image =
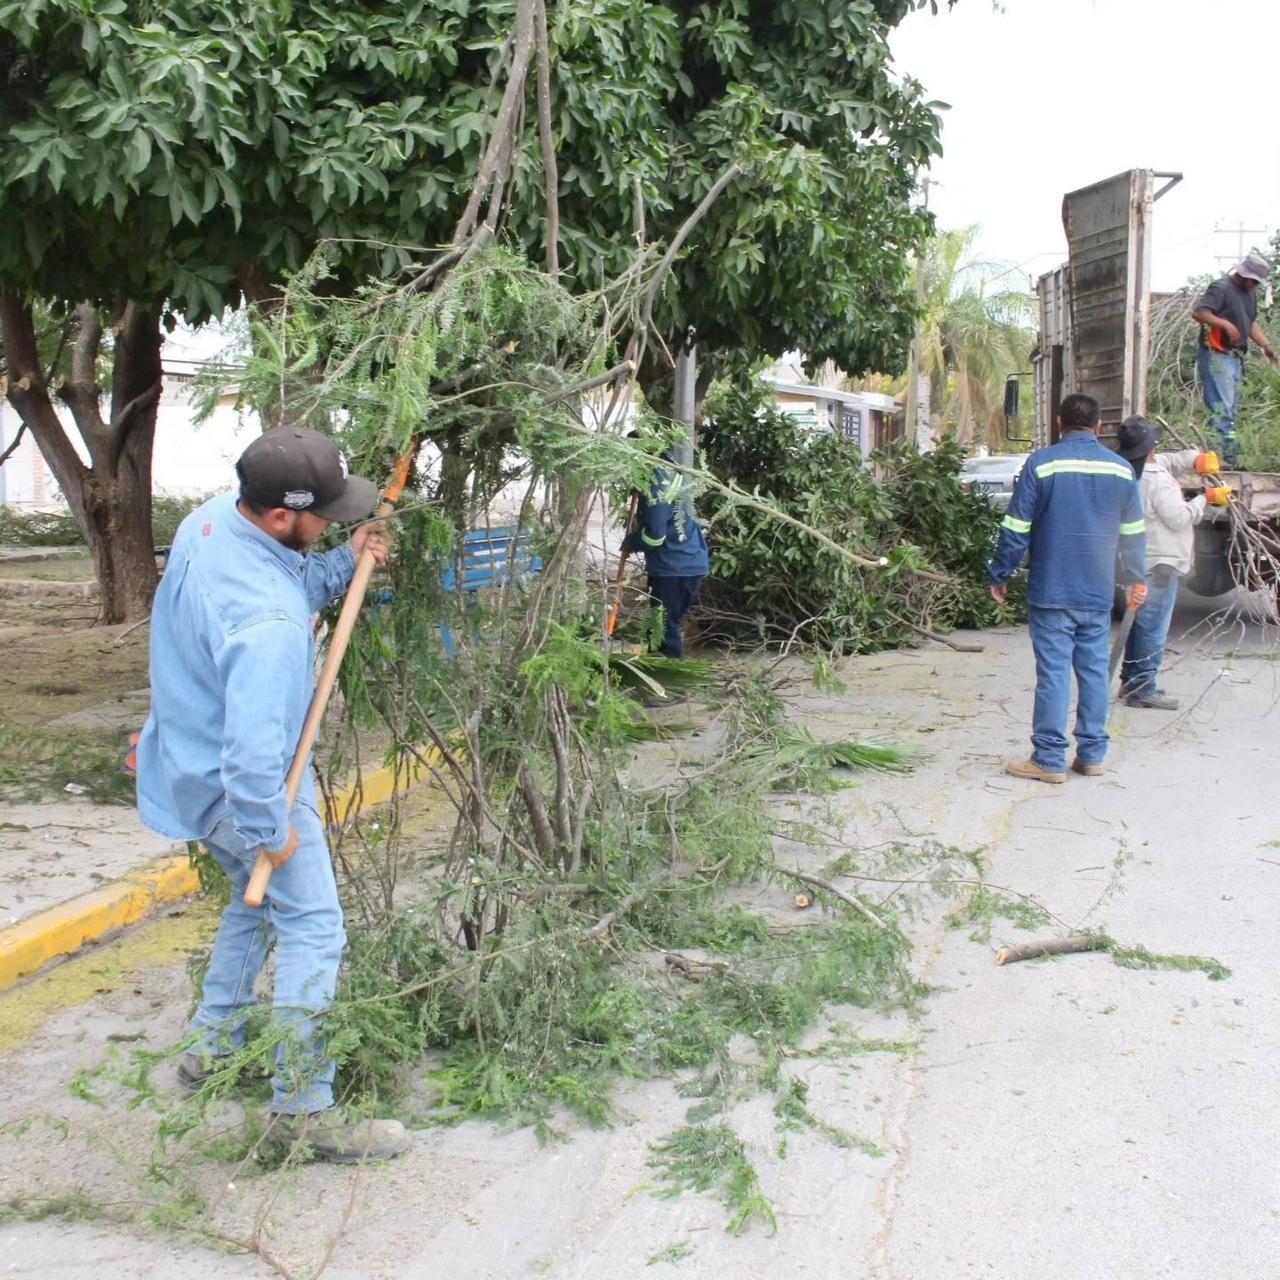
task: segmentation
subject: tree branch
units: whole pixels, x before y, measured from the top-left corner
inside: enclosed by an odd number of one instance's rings
[[[88,303],[80,303],[76,309],[77,336],[72,347],[71,374],[59,387],[58,395],[70,409],[78,429],[88,448],[94,466],[105,460],[100,456],[107,439],[107,428],[101,414],[101,389],[97,381],[96,368],[103,330],[96,308]]]
[[[13,441],[0,455],[0,466],[3,466],[19,447],[28,428],[28,423],[24,420],[20,419],[20,424],[18,432]]]
[[[547,273],[555,278],[559,272],[558,243],[560,219],[558,197],[558,166],[552,129],[550,83],[550,59],[545,0],[536,0],[537,98],[539,131],[543,160],[547,222],[545,234]]]
[[[134,423],[142,420],[143,411],[159,400],[162,390],[162,382],[157,382],[134,397],[117,412],[111,420],[110,427],[113,434],[110,451],[110,471],[115,472]]]
[[[5,363],[8,370],[8,399],[32,433],[66,498],[78,515],[82,487],[88,472],[72,444],[53,406],[42,371],[31,308],[16,293],[0,293],[0,340],[3,344]]]
[[[662,284],[685,241],[729,185],[744,173],[743,167],[735,162],[728,166],[679,229],[662,258],[643,296],[642,309],[643,328],[647,331],[653,328],[653,307]]]
[[[864,903],[855,897],[843,892],[827,881],[792,868],[778,867],[779,871],[791,878],[827,893],[838,899],[854,909],[872,924],[882,930],[886,927],[885,922]]]
[[[469,239],[475,230],[480,208],[496,176],[505,152],[506,163],[502,171],[509,167],[518,106],[524,95],[528,67],[533,46],[533,21],[537,0],[519,0],[513,31],[513,56],[506,86],[487,148],[479,166],[471,194],[455,229],[453,244],[460,245]]]

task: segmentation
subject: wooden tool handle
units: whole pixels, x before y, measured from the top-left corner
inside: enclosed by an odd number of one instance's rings
[[[607,638],[611,638],[616,630],[621,606],[624,576],[629,552],[623,548],[615,580],[614,600],[607,618],[605,633]],[[632,530],[637,512],[639,495],[633,492],[631,500],[626,530],[627,537]]]
[[[312,750],[375,565],[373,552],[366,547],[359,558],[331,639],[324,663],[315,688],[286,781],[287,800],[291,811],[309,762]],[[391,514],[402,495],[417,446],[415,442],[397,462],[391,481],[373,520],[382,519]],[[247,906],[260,907],[263,903],[273,868],[265,853],[260,851],[243,897]]]

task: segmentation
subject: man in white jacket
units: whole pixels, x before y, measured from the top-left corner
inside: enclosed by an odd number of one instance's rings
[[[1121,696],[1128,707],[1176,711],[1179,701],[1158,690],[1157,681],[1180,581],[1191,570],[1194,526],[1200,522],[1208,504],[1225,505],[1231,495],[1228,486],[1212,487],[1186,501],[1177,475],[1217,476],[1220,466],[1217,454],[1188,450],[1156,454],[1161,428],[1138,416],[1124,420],[1119,430],[1117,451],[1131,462],[1138,477],[1146,527],[1146,554],[1148,593],[1134,620],[1125,650],[1121,676]]]

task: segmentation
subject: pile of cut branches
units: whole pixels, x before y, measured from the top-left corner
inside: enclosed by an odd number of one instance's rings
[[[707,634],[747,643],[815,645],[842,651],[868,651],[913,642],[923,633],[986,625],[1013,616],[993,603],[986,588],[987,567],[998,532],[999,514],[978,495],[965,492],[956,477],[964,455],[956,444],[946,441],[931,455],[899,443],[867,465],[856,445],[837,434],[813,431],[773,406],[762,385],[742,389],[726,385],[714,389],[702,438],[710,471],[731,485],[753,490],[765,507],[723,502],[720,491],[705,492],[700,507],[712,526],[712,575],[704,592],[701,615]],[[793,518],[792,525],[779,522],[777,510]],[[841,553],[857,550],[859,560]]]

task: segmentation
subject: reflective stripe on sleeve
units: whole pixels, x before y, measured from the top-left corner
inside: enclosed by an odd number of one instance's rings
[[[1002,528],[1014,533],[1024,534],[1030,532],[1032,528],[1032,521],[1022,520],[1007,514],[1002,521]]]
[[[1145,533],[1145,520],[1139,520],[1128,523],[1122,523],[1119,528],[1119,532],[1121,536],[1131,536]]]
[[[665,544],[666,540],[666,535],[656,539],[651,538],[646,532],[642,531],[641,537],[644,544],[651,547],[659,547]]]
[[[657,501],[661,503],[672,504],[683,489],[685,484],[685,476],[681,473],[675,472],[665,486],[660,488],[656,496]]]

